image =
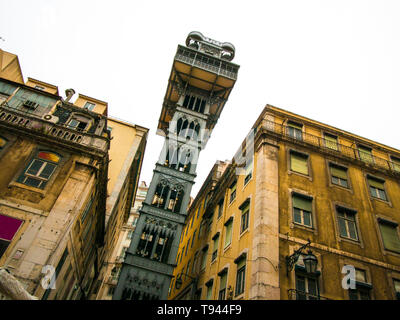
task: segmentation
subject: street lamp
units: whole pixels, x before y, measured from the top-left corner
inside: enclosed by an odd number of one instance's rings
[[[193,280],[197,280],[198,279],[186,274],[180,273],[177,277],[175,283],[175,287],[178,291],[180,289],[183,283],[182,276],[183,275],[187,276]]]
[[[309,239],[308,242],[298,249],[294,251],[295,252],[291,255],[286,257],[287,273],[287,277],[289,273],[289,271],[291,271],[301,255],[304,254],[303,252],[306,248],[310,246],[311,242]],[[303,258],[303,260],[306,270],[306,272],[311,274],[315,273],[317,268],[318,262],[318,260],[309,248],[307,255]]]

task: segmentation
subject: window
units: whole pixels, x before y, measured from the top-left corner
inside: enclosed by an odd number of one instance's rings
[[[372,163],[374,162],[373,160],[372,149],[364,146],[358,145],[358,148],[360,160],[361,160],[368,163]]]
[[[391,162],[392,166],[392,169],[395,171],[400,172],[400,159],[392,156],[391,158],[392,164]]]
[[[132,239],[133,235],[133,230],[130,230],[127,235],[127,239]]]
[[[183,107],[184,107],[197,112],[204,113],[206,102],[206,100],[199,97],[197,97],[189,95],[185,95],[185,97],[183,103]]]
[[[307,197],[302,196],[297,194],[293,194],[292,196],[293,210],[293,219],[296,224],[298,224],[306,226],[311,228],[313,227],[312,220],[312,199]]]
[[[44,189],[47,183],[54,172],[60,160],[60,157],[54,153],[42,151],[39,151],[35,157],[17,180],[17,182],[30,186],[42,189]]]
[[[193,234],[193,236],[191,244],[191,249],[193,246],[196,238],[196,234],[197,230],[195,230]]]
[[[224,199],[221,199],[218,203],[218,218],[222,216],[223,211]]]
[[[201,207],[200,205],[197,210],[197,214],[196,219],[198,219],[200,215]]]
[[[236,196],[236,190],[237,184],[235,180],[231,185],[230,188],[230,203],[231,203],[235,200]]]
[[[250,181],[252,177],[253,165],[253,159],[248,165],[246,162],[245,174],[244,185],[245,185]]]
[[[309,174],[308,169],[308,155],[303,154],[292,151],[290,153],[290,170],[296,172],[306,175],[308,175]]]
[[[232,234],[233,218],[231,217],[225,224],[225,240],[224,247],[230,246],[232,238]]]
[[[84,109],[87,109],[91,111],[94,109],[95,105],[94,103],[86,102],[84,106]]]
[[[367,273],[363,270],[359,269],[356,268],[356,289],[349,289],[349,299],[352,300],[370,300],[370,291],[373,287],[371,285],[367,283],[366,274]]]
[[[330,149],[338,151],[338,141],[336,136],[329,134],[325,133],[324,136],[325,146]]]
[[[219,274],[220,276],[220,285],[219,289],[218,300],[225,300],[226,292],[227,277],[227,273],[226,271],[222,273],[224,274]]]
[[[385,220],[379,219],[379,227],[381,234],[384,247],[387,250],[395,252],[400,253],[400,242],[399,235],[397,229],[398,225],[394,223]]]
[[[207,261],[208,249],[208,244],[207,246],[203,248],[202,253],[201,270],[204,270],[206,266]]]
[[[67,127],[71,129],[74,129],[78,131],[84,131],[88,129],[90,121],[89,119],[78,115],[74,115],[69,121]]]
[[[186,246],[185,255],[186,257],[190,243],[190,238],[189,238]]]
[[[213,283],[212,279],[206,283],[207,291],[206,301],[207,300],[211,300],[212,298],[212,291]]]
[[[356,212],[345,208],[339,207],[337,207],[337,212],[340,236],[346,238],[358,241],[358,236],[356,224]]]
[[[238,261],[237,266],[236,284],[235,293],[236,296],[241,294],[244,292],[245,286],[245,278],[246,264],[246,260],[247,259],[243,258]]]
[[[302,140],[302,125],[294,122],[288,121],[287,126],[287,134],[291,137],[300,140]]]
[[[296,273],[296,299],[299,300],[319,300],[319,293],[318,282],[316,278],[314,277],[307,276],[301,273],[297,272]]]
[[[380,180],[369,176],[367,176],[367,180],[369,185],[370,192],[372,197],[386,201],[387,201],[387,198],[384,185],[384,180]]]
[[[242,211],[241,218],[241,222],[240,233],[242,233],[246,230],[248,229],[249,218],[250,202],[251,201],[247,200],[238,208]]]
[[[332,184],[333,184],[347,188],[349,187],[348,181],[347,168],[339,166],[333,164],[329,164],[330,171],[331,175],[331,180]]]
[[[219,234],[219,232],[217,232],[212,239],[213,241],[213,249],[211,262],[215,261],[217,257],[218,251]]]
[[[2,257],[15,235],[24,221],[17,219],[4,215],[0,214],[0,258]]]
[[[395,292],[395,296],[397,300],[400,300],[400,280],[394,279],[393,280],[393,284]]]

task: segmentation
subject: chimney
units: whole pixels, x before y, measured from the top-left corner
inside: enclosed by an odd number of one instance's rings
[[[73,89],[67,89],[65,90],[66,98],[64,100],[65,102],[69,102],[72,97],[75,93],[75,90]]]

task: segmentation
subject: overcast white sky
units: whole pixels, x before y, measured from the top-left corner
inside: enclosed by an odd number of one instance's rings
[[[217,41],[233,43],[236,48],[234,62],[240,65],[238,80],[207,146],[200,156],[196,183],[192,190],[192,197],[196,194],[216,160],[231,159],[249,130],[267,103],[319,121],[399,149],[400,63],[400,1],[361,1],[345,0],[325,1],[321,0],[309,1],[290,0],[262,1],[174,1],[87,1],[0,0],[0,38],[0,48],[18,55],[25,79],[31,77],[57,85],[62,96],[67,88],[109,102],[109,115],[149,128],[149,136],[141,179],[149,183],[164,140],[155,133],[177,44],[184,44],[188,32],[196,30]]]

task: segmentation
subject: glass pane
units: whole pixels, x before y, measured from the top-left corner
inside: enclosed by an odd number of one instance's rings
[[[49,178],[54,171],[56,167],[56,165],[50,163],[46,163],[45,167],[44,168],[40,174],[39,176],[45,179],[49,179]]]
[[[380,189],[377,189],[378,195],[379,193],[379,198],[385,200],[387,200],[385,191]]]
[[[311,296],[312,295],[316,297],[308,297],[311,299],[317,299],[318,294],[317,283],[316,279],[312,278],[308,278],[308,292]]]
[[[310,226],[312,226],[311,217],[311,213],[306,211],[303,211],[304,221],[304,225],[312,227]]]
[[[338,221],[339,227],[339,231],[341,236],[344,237],[348,237],[347,231],[346,228],[345,221],[344,219],[339,217]]]
[[[340,185],[347,188],[348,187],[348,183],[347,180],[340,179]]]
[[[24,182],[24,184],[29,185],[27,186],[38,187],[41,185],[41,180],[30,177],[27,177]]]
[[[348,221],[349,237],[355,240],[357,240],[358,239],[357,234],[355,223],[351,221]]]
[[[299,209],[295,208],[294,209],[294,221],[297,223],[301,223],[301,211]]]
[[[33,175],[37,175],[38,172],[44,163],[45,162],[40,160],[34,159],[26,172],[28,174]]]

